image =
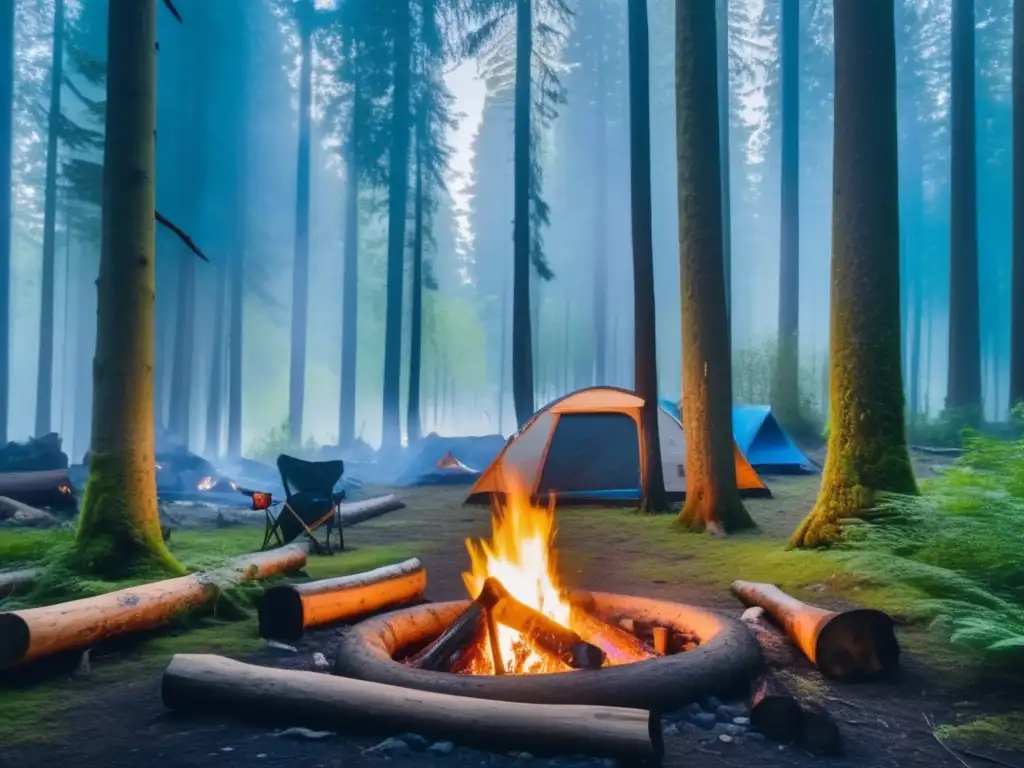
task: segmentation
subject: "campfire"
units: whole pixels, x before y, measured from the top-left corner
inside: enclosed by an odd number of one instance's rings
[[[471,568],[462,577],[472,602],[431,644],[407,660],[411,667],[469,675],[529,675],[616,666],[688,650],[700,644],[696,635],[624,618],[617,624],[597,616],[592,603],[585,594],[574,594],[560,584],[554,547],[556,529],[554,502],[545,507],[534,506],[525,492],[516,491],[493,514],[490,540],[466,540]]]

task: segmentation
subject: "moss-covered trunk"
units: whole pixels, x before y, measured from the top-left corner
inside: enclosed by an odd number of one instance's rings
[[[161,565],[170,571],[182,571],[163,543],[156,494],[154,443],[154,391],[155,225],[153,213],[155,200],[156,0],[110,0],[108,20],[108,64],[103,183],[101,264],[98,282],[97,342],[94,363],[93,425],[90,474],[82,504],[76,543],[79,562],[86,570],[105,575],[119,574],[143,562]]]
[[[57,164],[58,160],[63,76],[64,22],[64,0],[56,0],[54,6],[53,38],[45,181],[40,316],[40,331],[37,376],[37,392],[35,422],[35,435],[40,436],[51,431],[52,411],[55,302],[56,218],[57,200]]]
[[[973,423],[980,418],[981,396],[981,357],[977,225],[975,90],[975,45],[974,0],[952,0],[951,106],[950,239],[949,358],[948,362],[946,408],[958,411],[957,417]]]
[[[658,389],[652,217],[650,117],[649,32],[646,0],[629,0],[628,10],[629,102],[632,232],[634,292],[634,387],[645,402],[641,415],[642,428],[641,493],[640,511],[647,513],[663,512],[669,509],[665,491],[658,425]]]
[[[799,93],[799,24],[800,0],[783,0],[781,14],[781,89],[782,93],[781,146],[781,201],[778,329],[775,372],[772,394],[772,407],[781,423],[793,430],[800,426],[799,357],[799,122],[800,116]]]
[[[10,322],[11,318],[10,285],[12,234],[12,205],[11,182],[13,136],[13,110],[6,108],[0,111],[0,444],[6,444],[8,439]],[[14,97],[15,47],[15,4],[13,1],[0,5],[0,104],[12,106]]]
[[[717,47],[715,5],[709,2],[676,2],[676,87],[680,270],[682,317],[682,414],[687,443],[686,460],[687,497],[678,521],[690,528],[719,532],[730,532],[754,526],[737,491],[732,430],[731,344],[725,301],[718,111],[707,106],[717,104]]]
[[[1016,1],[1013,8],[1013,52],[1012,56],[1013,78],[1013,117],[1012,140],[1013,153],[1012,168],[1013,187],[1012,202],[1012,258],[1011,325],[1009,403],[1011,407],[1024,401],[1024,2]]]
[[[835,5],[835,101],[830,343],[830,424],[827,459],[816,504],[790,540],[793,546],[815,546],[835,542],[841,535],[839,520],[857,515],[873,504],[875,491],[917,493],[906,442],[900,354],[900,298],[895,45],[893,0],[865,3],[858,0],[842,0]]]
[[[512,327],[512,384],[515,413],[518,428],[522,428],[534,413],[534,392],[533,347],[531,331],[530,294],[531,273],[530,266],[530,182],[532,171],[531,146],[532,4],[532,0],[516,0],[516,37],[514,103],[514,200],[513,245],[514,261]]]

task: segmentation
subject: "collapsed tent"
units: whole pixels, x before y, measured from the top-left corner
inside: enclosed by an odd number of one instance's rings
[[[767,405],[734,406],[732,414],[732,429],[735,442],[751,466],[758,472],[768,474],[814,473],[818,471],[814,464],[807,458],[778,422]],[[681,419],[679,404],[662,398],[660,405],[677,419]]]
[[[505,446],[505,438],[499,434],[475,437],[445,437],[432,433],[423,439],[419,445],[413,449],[412,455],[398,477],[392,484],[401,487],[470,483],[479,477],[481,471],[489,465]]]
[[[639,416],[645,401],[631,391],[610,387],[594,387],[575,392],[553,402],[533,416],[518,434],[511,438],[493,464],[486,469],[471,490],[467,503],[486,503],[491,494],[505,494],[520,482],[533,498],[544,499],[553,494],[560,502],[593,503],[636,503],[640,496],[641,442],[643,435]],[[670,500],[682,500],[685,495],[685,438],[681,423],[663,408],[659,408],[659,440],[666,487]],[[771,496],[769,491],[737,447],[734,452],[738,485],[743,496]]]

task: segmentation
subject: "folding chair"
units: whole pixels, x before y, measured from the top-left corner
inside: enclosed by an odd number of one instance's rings
[[[309,539],[311,551],[331,555],[330,537],[332,528],[337,527],[339,541],[338,550],[344,550],[344,539],[338,512],[340,502],[345,498],[345,491],[334,492],[334,488],[343,475],[344,463],[340,460],[321,462],[309,462],[285,455],[279,455],[277,463],[286,497],[276,517],[267,507],[265,538],[261,549],[288,544],[300,535],[304,535]],[[321,527],[327,534],[323,540],[318,539],[316,533]]]

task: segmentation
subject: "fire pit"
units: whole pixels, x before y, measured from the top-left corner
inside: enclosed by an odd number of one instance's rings
[[[535,507],[524,494],[513,494],[506,505],[495,510],[491,541],[467,541],[472,568],[462,576],[472,600],[422,605],[381,615],[350,628],[340,640],[334,674],[415,689],[478,698],[530,703],[601,705],[667,711],[707,695],[728,692],[747,683],[761,664],[757,642],[739,622],[691,605],[623,595],[561,589],[553,553],[554,509]]]

